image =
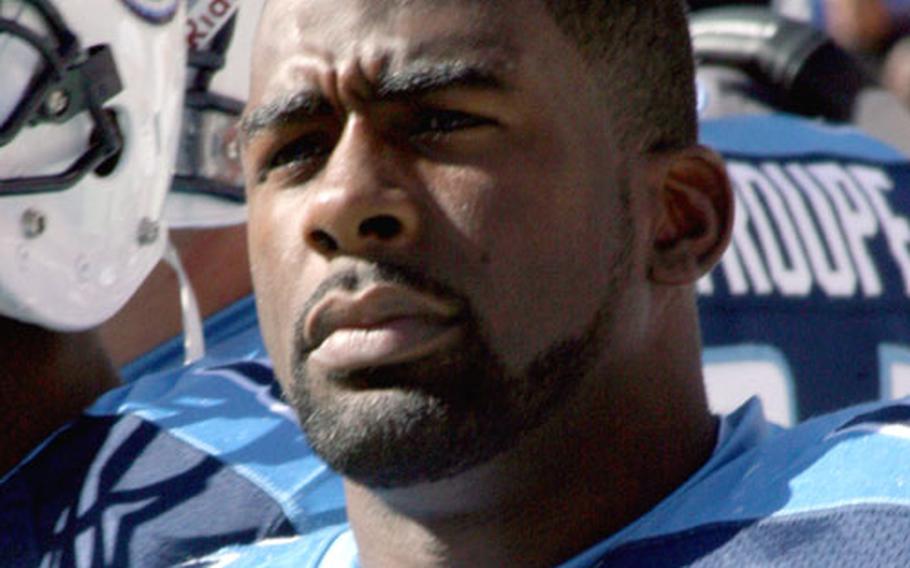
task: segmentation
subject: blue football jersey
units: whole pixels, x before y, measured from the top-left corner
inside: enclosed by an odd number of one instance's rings
[[[856,129],[793,116],[768,114],[707,119],[701,122],[702,141],[725,156],[736,199],[736,215],[731,245],[714,271],[700,282],[699,290],[707,387],[716,411],[728,412],[751,394],[762,396],[771,419],[786,425],[861,401],[898,398],[910,394],[910,214],[910,158]]]
[[[811,420],[791,430],[781,430],[767,423],[756,398],[723,420],[718,444],[712,457],[696,474],[647,514],[559,568],[701,566],[854,566],[905,567],[910,565],[910,474],[907,467],[910,450],[910,402],[866,405]],[[252,545],[230,547],[210,556],[190,562],[184,566],[255,567],[357,568],[357,547],[347,522],[341,522],[290,538],[266,540]]]
[[[106,394],[78,419],[60,430],[0,481],[0,567],[102,566],[169,567],[230,544],[304,532],[335,524],[345,516],[340,479],[312,454],[301,433],[292,410],[281,401],[269,364],[264,359],[251,301],[239,308],[240,321],[247,321],[217,345],[216,353],[191,367],[147,376]]]

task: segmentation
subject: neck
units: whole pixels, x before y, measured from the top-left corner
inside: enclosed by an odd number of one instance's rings
[[[604,369],[551,421],[525,436],[517,446],[487,464],[442,482],[382,491],[346,482],[348,514],[358,545],[361,562],[367,568],[422,566],[553,566],[570,559],[641,517],[688,479],[711,455],[716,439],[716,420],[707,410],[698,360],[690,355],[698,352],[697,336],[687,346],[667,345],[668,357],[641,357]]]
[[[94,332],[59,333],[0,317],[0,335],[5,343],[3,351],[6,355],[0,370],[0,474],[9,470],[20,461],[45,438],[78,415],[101,394],[120,383],[117,375],[106,356]]]

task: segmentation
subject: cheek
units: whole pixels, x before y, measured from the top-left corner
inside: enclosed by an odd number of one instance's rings
[[[250,262],[260,327],[267,350],[274,363],[276,372],[283,384],[289,377],[289,357],[293,343],[294,315],[294,300],[292,292],[298,284],[292,277],[299,266],[295,259],[299,258],[300,240],[294,237],[292,220],[274,212],[284,210],[275,206],[274,201],[263,198],[249,200],[249,217],[248,221]]]
[[[556,342],[582,332],[603,302],[609,276],[612,237],[607,236],[604,196],[574,175],[559,175],[545,164],[528,161],[512,161],[508,168],[498,167],[495,176],[462,173],[455,194],[445,208],[475,253],[470,267],[458,266],[457,280],[462,283],[483,323],[487,339],[510,371],[520,371],[538,354]]]
[[[578,335],[587,327],[606,299],[608,293],[612,252],[606,244],[599,229],[586,215],[572,216],[565,215],[566,211],[556,212],[557,205],[551,204],[539,215],[516,218],[510,230],[501,232],[501,237],[490,254],[490,280],[488,306],[490,334],[498,338],[502,353],[512,353],[518,368],[524,367],[534,357],[555,343]]]

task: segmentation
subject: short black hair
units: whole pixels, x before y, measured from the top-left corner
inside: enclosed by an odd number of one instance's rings
[[[597,77],[598,83],[606,94],[605,103],[613,105],[621,142],[639,151],[655,151],[688,147],[697,141],[697,124],[694,63],[688,27],[687,8],[684,0],[541,0],[560,28],[577,46]]]

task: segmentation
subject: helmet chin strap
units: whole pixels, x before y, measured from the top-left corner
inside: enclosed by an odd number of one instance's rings
[[[177,275],[180,293],[181,311],[184,334],[184,364],[188,365],[202,358],[206,352],[202,320],[194,291],[173,242],[169,238],[162,259],[172,268]]]

